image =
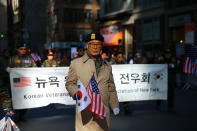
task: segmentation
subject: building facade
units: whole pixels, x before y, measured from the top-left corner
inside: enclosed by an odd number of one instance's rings
[[[165,4],[164,0],[135,0],[134,3],[134,8],[132,16],[134,21],[134,26],[135,26],[134,30],[135,34],[134,38],[135,44],[134,42],[135,52],[145,53],[147,51],[153,52],[155,53],[159,53],[162,48],[164,47],[165,43],[165,33],[162,31],[165,30]]]
[[[61,1],[57,1],[56,0],[58,9],[57,10],[58,24],[59,30],[59,34],[61,41],[66,42],[78,42],[79,44],[84,41],[84,36],[92,31],[97,29],[97,24],[96,20],[98,17],[98,12],[100,8],[98,4],[97,0],[59,0]]]
[[[1,18],[0,23],[0,51],[1,51],[7,47],[7,40],[6,36],[7,32],[7,2],[4,0],[0,0],[0,14]]]
[[[125,52],[125,56],[126,58],[131,54],[133,53],[133,22],[130,18],[132,14],[133,6],[133,0],[123,0],[125,1],[119,0],[115,0],[116,4],[115,5],[113,0],[100,0],[100,6],[101,6],[99,22],[100,22],[101,33],[102,33],[105,39],[104,47],[104,51],[108,52],[111,54],[115,52],[120,51]]]
[[[187,0],[189,1],[181,0],[135,0],[134,3],[134,8],[132,16],[134,20],[134,27],[135,25],[134,32],[134,42],[135,52],[142,52],[149,51],[155,54],[161,53],[164,49],[169,48],[173,50],[174,53],[176,50],[176,44],[178,43],[191,44],[195,44],[196,42],[196,28],[195,26],[197,22],[196,21],[196,9],[197,5],[195,0]]]

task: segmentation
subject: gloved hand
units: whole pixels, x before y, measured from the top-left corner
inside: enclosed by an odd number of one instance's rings
[[[120,111],[120,109],[118,108],[114,108],[113,111],[114,115],[118,115]]]

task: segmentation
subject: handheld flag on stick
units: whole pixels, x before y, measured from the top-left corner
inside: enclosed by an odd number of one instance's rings
[[[106,113],[103,102],[101,97],[100,92],[98,88],[98,85],[95,79],[94,75],[93,75],[87,87],[87,89],[90,99],[91,99],[90,110],[92,112],[99,118],[104,119],[102,118],[106,117]]]
[[[77,86],[78,84],[77,98],[77,102],[78,112],[80,112],[85,109],[89,104],[90,106],[91,101],[89,97],[86,89],[83,85],[81,81],[78,79]]]
[[[20,131],[20,130],[16,124],[14,123],[10,117],[14,115],[14,112],[13,111],[9,109],[6,109],[4,110],[6,113],[5,117],[1,120],[0,121],[0,131]]]

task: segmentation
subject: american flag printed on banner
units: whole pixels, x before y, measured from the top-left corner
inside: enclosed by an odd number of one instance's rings
[[[88,94],[91,100],[90,109],[90,111],[94,113],[98,118],[103,119],[105,116],[106,118],[106,113],[102,99],[100,95],[100,91],[99,91],[97,82],[96,81],[94,76],[93,75],[87,87]]]
[[[186,50],[185,54],[186,56],[184,62],[183,68],[183,72],[191,74],[197,74],[197,47],[196,47],[193,45],[192,44],[190,48]]]
[[[13,78],[13,87],[21,87],[32,86],[31,81],[32,83],[31,78],[32,77],[20,77],[18,78]]]

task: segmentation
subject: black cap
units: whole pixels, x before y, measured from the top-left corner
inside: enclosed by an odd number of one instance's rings
[[[88,42],[94,40],[98,40],[104,42],[104,37],[99,33],[93,32],[89,34],[88,34],[85,41]]]
[[[17,44],[17,48],[23,47],[27,47],[27,44],[26,43],[22,43],[18,45]]]

